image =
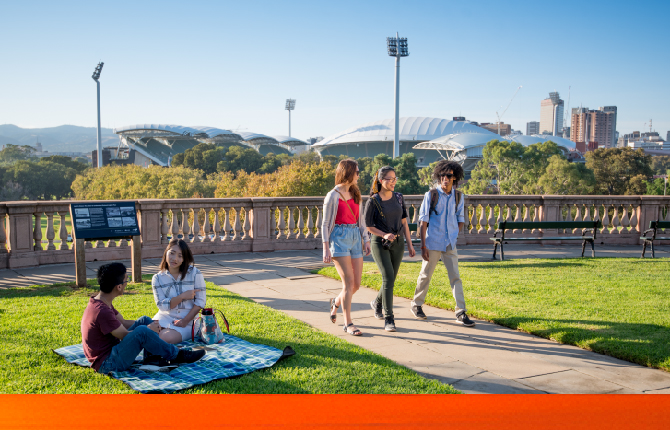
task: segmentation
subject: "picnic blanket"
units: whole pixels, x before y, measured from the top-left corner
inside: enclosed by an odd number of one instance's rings
[[[206,345],[207,354],[196,363],[184,364],[168,372],[148,372],[139,369],[143,357],[141,352],[129,370],[121,372],[110,372],[109,376],[119,380],[134,390],[144,393],[168,393],[189,388],[215,380],[228,378],[250,373],[256,370],[271,367],[281,359],[296,354],[290,347],[286,347],[283,351],[273,347],[261,344],[254,344],[227,334],[224,342],[220,344]],[[90,367],[90,363],[85,356],[81,344],[77,344],[53,350],[57,354],[63,357],[67,362],[84,367]],[[177,345],[182,348],[187,347],[193,348],[204,347],[198,342],[186,341]]]

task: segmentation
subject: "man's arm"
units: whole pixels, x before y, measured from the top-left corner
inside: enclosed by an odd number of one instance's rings
[[[120,313],[117,313],[116,315],[116,319],[120,322],[125,329],[129,329],[135,322],[134,320],[125,320]]]
[[[423,260],[428,261],[429,261],[429,253],[425,243],[428,224],[427,222],[422,221],[421,223],[420,221],[420,226],[419,230],[421,242],[421,253]]]
[[[121,340],[125,339],[124,338],[129,332],[126,327],[122,324],[116,329],[111,332],[112,335],[117,338]]]

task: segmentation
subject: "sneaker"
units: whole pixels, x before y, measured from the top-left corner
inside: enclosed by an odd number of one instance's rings
[[[392,316],[390,317],[386,317],[385,320],[385,325],[384,329],[389,332],[394,332],[396,331],[396,327],[394,321],[394,317]]]
[[[412,308],[411,306],[411,311],[417,319],[427,319],[427,317],[423,311],[422,308],[422,306],[413,306]]]
[[[384,316],[382,310],[382,304],[377,302],[375,298],[370,304],[372,308],[374,311],[374,317],[379,320],[384,319]]]
[[[463,325],[467,327],[471,327],[475,326],[475,323],[468,317],[466,313],[462,313],[456,317],[456,320]]]
[[[207,352],[203,349],[194,351],[192,350],[180,349],[178,354],[176,358],[171,362],[176,363],[193,363],[197,361],[203,357]]]

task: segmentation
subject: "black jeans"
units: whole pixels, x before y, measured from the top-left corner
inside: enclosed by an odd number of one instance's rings
[[[393,292],[394,284],[404,253],[404,237],[400,236],[394,241],[390,249],[387,250],[382,247],[382,238],[372,234],[371,245],[371,249],[374,261],[377,265],[382,275],[383,283],[376,299],[377,303],[381,303],[383,308],[385,317],[393,317]]]

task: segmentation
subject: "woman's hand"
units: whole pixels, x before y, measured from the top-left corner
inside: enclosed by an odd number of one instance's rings
[[[195,296],[195,290],[188,290],[179,295],[178,297],[180,297],[182,301],[189,300],[194,300]]]
[[[391,233],[388,233],[384,235],[383,238],[392,242],[396,239],[397,236]]]
[[[185,319],[182,319],[178,320],[174,320],[173,323],[176,326],[183,328],[187,326],[190,322]]]
[[[323,262],[327,264],[331,263],[332,259],[329,248],[326,244],[324,244],[323,253]]]
[[[409,255],[410,257],[414,257],[416,254],[414,247],[411,242],[411,241],[412,240],[408,241],[408,249]]]
[[[151,324],[148,325],[148,328],[157,333],[158,333],[161,331],[162,327],[160,326],[158,321],[154,320]]]
[[[370,242],[364,242],[364,252],[366,256],[369,256],[371,253],[371,247]]]

